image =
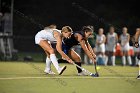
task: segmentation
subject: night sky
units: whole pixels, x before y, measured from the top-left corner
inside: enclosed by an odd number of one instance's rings
[[[32,31],[37,29],[37,30],[41,28],[40,25],[41,25],[45,26],[53,23],[58,25],[58,27],[60,30],[62,26],[66,25],[70,25],[74,30],[78,30],[84,25],[94,25],[96,30],[97,29],[100,27],[104,27],[106,29],[110,23],[111,24],[114,25],[118,29],[123,28],[121,27],[126,26],[132,30],[135,30],[136,27],[139,27],[140,23],[140,18],[139,20],[140,15],[139,11],[140,9],[138,4],[138,0],[125,1],[119,0],[26,0],[28,1],[22,0],[14,0],[14,9],[19,12],[24,14],[25,17],[21,16],[19,13],[15,12],[14,13],[14,24],[15,30],[21,28],[21,30],[25,30],[25,29],[21,27],[27,24],[28,24],[26,27],[27,29],[28,27],[31,32],[26,34],[32,34]],[[93,17],[90,15],[84,12],[77,7],[74,7],[73,4],[74,3],[81,6],[82,7],[86,10],[90,11],[90,12],[98,17],[98,18]],[[31,20],[30,21],[31,17],[35,22],[30,22]],[[10,0],[8,0],[3,0],[3,2],[6,2]],[[104,22],[99,21],[101,18]],[[29,27],[31,27],[34,26],[33,28],[29,28]],[[19,27],[17,27],[16,25],[20,26]]]
[[[72,27],[74,31],[81,30],[82,26],[87,25],[93,25],[95,29],[96,33],[99,27],[103,27],[105,29],[105,33],[109,31],[108,30],[109,25],[113,25],[116,27],[116,31],[119,35],[121,32],[122,27],[124,26],[128,27],[128,31],[132,36],[135,32],[136,27],[140,27],[140,10],[138,0],[125,1],[123,0],[14,0],[14,25],[13,27],[14,31],[14,35],[23,36],[30,36],[34,37],[34,36],[38,31],[42,29],[43,26],[46,26],[53,23],[57,25],[58,29],[61,29],[63,26],[68,25]],[[1,12],[5,12],[9,10],[3,7],[6,5],[8,5],[10,0],[2,0],[2,6]],[[84,9],[85,10],[87,11],[85,13]],[[79,6],[83,8],[79,8],[79,7]]]

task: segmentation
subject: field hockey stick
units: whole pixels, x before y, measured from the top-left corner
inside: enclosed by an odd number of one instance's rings
[[[93,77],[98,77],[100,75],[97,76],[96,72],[95,74],[94,74],[82,67],[76,64],[75,63],[74,61],[72,64],[79,68],[83,71],[87,73],[89,75]],[[58,62],[67,62],[70,63],[68,61],[63,59],[59,59]]]
[[[97,62],[94,62],[95,72],[96,76],[99,76],[99,74],[97,70]]]
[[[94,65],[96,74],[98,74],[99,76],[97,69],[97,62],[95,62]]]
[[[93,77],[99,77],[95,75],[97,74],[94,74],[82,67],[78,65],[73,62],[72,64],[79,68],[83,71],[87,73],[89,75]]]

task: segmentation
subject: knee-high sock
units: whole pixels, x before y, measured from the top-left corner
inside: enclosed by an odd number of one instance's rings
[[[139,61],[136,55],[135,60],[135,65],[138,65]]]
[[[105,65],[107,65],[108,61],[108,56],[105,56]]]
[[[132,65],[132,61],[130,56],[127,56],[127,58],[129,65]]]
[[[138,62],[139,69],[139,73],[138,73],[140,76],[140,59]]]
[[[115,56],[111,56],[112,65],[115,66]]]
[[[47,57],[46,60],[46,66],[45,70],[48,71],[52,70],[51,69],[51,62],[50,58]]]
[[[82,72],[82,70],[76,66],[78,73]],[[75,62],[75,64],[78,64],[76,65],[81,66],[81,62]]]
[[[125,56],[122,56],[122,64],[125,65],[126,65],[126,60]]]
[[[60,66],[59,65],[56,57],[55,54],[50,54],[50,59],[58,72],[59,68],[60,70]]]

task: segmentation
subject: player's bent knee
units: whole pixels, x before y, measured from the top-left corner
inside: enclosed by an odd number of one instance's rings
[[[82,61],[81,60],[81,58],[80,57],[76,57],[72,59],[75,61],[78,62]]]
[[[55,54],[54,49],[50,49],[47,51],[51,54],[54,54],[54,52]]]

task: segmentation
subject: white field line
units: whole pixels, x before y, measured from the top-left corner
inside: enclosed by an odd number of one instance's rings
[[[58,79],[56,78],[65,79],[123,79],[121,78],[125,79],[129,78],[136,79],[136,77],[89,77],[91,76],[87,77],[79,77],[81,76],[77,77],[73,77],[71,76],[67,77],[65,76],[59,77],[55,76],[57,77],[53,76],[51,77],[10,77],[6,78],[8,77],[4,78],[0,78],[0,80],[10,80],[23,79]]]

